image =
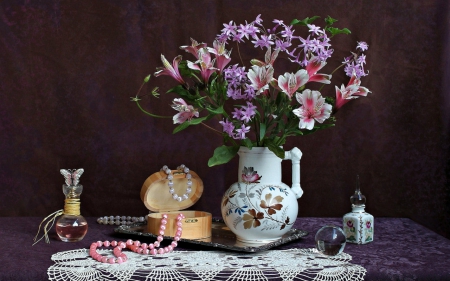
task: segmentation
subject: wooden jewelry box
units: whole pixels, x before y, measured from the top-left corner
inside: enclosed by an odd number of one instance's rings
[[[162,214],[167,214],[168,216],[165,233],[165,236],[175,236],[176,228],[176,218],[179,213],[183,213],[185,217],[183,224],[182,238],[189,239],[204,239],[211,236],[212,215],[208,212],[185,210],[197,202],[200,198],[203,192],[203,183],[199,176],[194,171],[190,171],[192,185],[190,185],[191,192],[187,194],[188,183],[187,174],[181,170],[171,170],[174,193],[170,193],[169,181],[168,176],[165,171],[160,171],[153,174],[146,179],[141,189],[140,196],[144,204],[150,211],[147,222],[147,231],[155,235],[159,235]],[[173,198],[173,194],[181,194],[180,196],[186,194],[186,200],[178,201]]]

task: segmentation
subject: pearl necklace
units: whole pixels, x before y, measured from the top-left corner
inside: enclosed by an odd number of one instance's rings
[[[182,173],[186,174],[187,184],[187,188],[185,193],[181,196],[175,193],[175,189],[173,187],[173,178],[172,171],[165,164],[161,169],[161,171],[164,171],[167,175],[169,191],[172,195],[173,199],[179,202],[183,201],[189,198],[189,194],[191,193],[192,189],[191,190],[192,184],[192,180],[191,182],[192,175],[189,173],[190,169],[183,164],[177,167],[177,169]]]
[[[120,216],[105,216],[97,219],[98,224],[111,225],[129,225],[136,222],[143,222],[147,220],[147,217],[142,217]]]
[[[186,217],[181,213],[177,216],[176,221],[177,231],[171,244],[165,247],[158,248],[163,240],[163,236],[165,231],[168,217],[167,214],[162,214],[159,234],[155,242],[150,244],[142,243],[129,239],[125,242],[121,241],[103,241],[105,242],[100,241],[94,242],[90,245],[89,254],[93,259],[103,263],[115,264],[116,263],[120,264],[127,261],[128,257],[122,252],[122,249],[126,248],[131,250],[136,253],[148,255],[154,255],[168,253],[172,251],[178,245],[177,242],[181,239],[182,229],[182,220]],[[97,252],[97,248],[102,246],[107,247],[111,246],[114,247],[113,253],[116,258],[103,256]]]

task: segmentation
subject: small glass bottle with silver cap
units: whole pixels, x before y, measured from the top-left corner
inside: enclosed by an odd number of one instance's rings
[[[365,244],[373,241],[374,237],[374,217],[368,213],[364,210],[366,201],[366,197],[361,193],[360,189],[359,176],[357,176],[356,189],[354,194],[350,197],[350,201],[352,204],[352,212],[346,214],[343,218],[343,229],[346,237],[346,241],[350,243]]]

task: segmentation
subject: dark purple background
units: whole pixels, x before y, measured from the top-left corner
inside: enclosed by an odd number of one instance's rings
[[[200,125],[172,136],[173,125],[170,119],[155,119],[142,114],[129,98],[135,95],[144,77],[161,65],[160,54],[164,54],[170,60],[179,53],[188,58],[178,47],[189,44],[189,37],[210,44],[224,23],[233,20],[239,23],[252,20],[260,13],[267,26],[275,18],[289,22],[294,18],[318,15],[323,18],[329,15],[340,20],[336,26],[349,28],[353,34],[334,37],[336,61],[330,62],[324,72],[330,72],[355,46],[355,41],[368,41],[369,47],[367,69],[371,74],[361,80],[373,93],[368,97],[348,103],[337,115],[337,126],[308,136],[288,140],[285,148],[299,147],[304,153],[301,163],[301,181],[305,194],[299,201],[299,216],[322,217],[340,217],[350,210],[349,197],[354,189],[356,173],[360,175],[363,193],[368,197],[367,210],[376,217],[408,217],[450,238],[449,166],[450,76],[450,8],[447,0],[319,1],[304,0],[278,1],[94,1],[2,1],[0,5],[0,160],[1,216],[44,216],[63,207],[61,168],[85,168],[81,181],[85,188],[82,198],[82,214],[86,216],[121,215],[141,215],[147,212],[139,197],[141,187],[146,178],[166,164],[173,168],[183,163],[199,174],[205,185],[205,192],[194,209],[209,211],[218,217],[221,196],[228,186],[237,179],[237,158],[228,164],[212,168],[207,167],[207,160],[222,140]],[[144,106],[157,114],[170,115],[176,113],[168,106],[175,96],[164,95],[158,100],[145,100]],[[169,77],[153,79],[151,86],[160,86],[162,92],[175,85]],[[242,51],[243,60],[264,56],[260,51]],[[290,165],[283,163],[285,183],[290,183]],[[323,94],[334,96],[334,86],[324,88]],[[341,74],[335,74],[336,84],[346,83]]]

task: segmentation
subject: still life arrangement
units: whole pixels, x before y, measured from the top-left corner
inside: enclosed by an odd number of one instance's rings
[[[223,144],[216,148],[208,162],[209,166],[224,164],[239,154],[239,181],[231,186],[224,194],[221,206],[222,216],[227,226],[236,234],[237,240],[245,242],[272,241],[278,239],[291,228],[298,213],[297,199],[303,194],[300,184],[300,160],[303,153],[297,148],[285,152],[283,147],[288,137],[303,136],[334,125],[336,112],[348,102],[367,95],[371,91],[361,85],[361,78],[369,74],[365,69],[366,59],[364,52],[368,50],[368,44],[363,41],[356,42],[354,50],[348,52],[347,56],[339,59],[341,64],[333,70],[326,70],[327,63],[333,56],[334,51],[331,41],[337,34],[349,34],[350,30],[333,27],[337,20],[330,17],[325,18],[323,27],[315,24],[319,17],[296,19],[287,24],[278,19],[272,20],[270,28],[264,25],[262,17],[258,16],[252,22],[238,23],[233,21],[223,24],[223,28],[213,41],[212,47],[191,38],[191,44],[179,48],[187,53],[189,58],[184,61],[180,54],[170,62],[162,53],[161,58],[163,66],[157,69],[153,76],[168,75],[176,81],[176,85],[166,93],[175,95],[171,107],[176,112],[174,116],[158,116],[144,109],[140,103],[143,86],[150,82],[151,75],[146,77],[136,97],[131,98],[143,112],[151,116],[171,118],[176,126],[172,132],[178,133],[191,126],[202,125],[223,137]],[[292,188],[281,182],[281,160],[292,160]],[[243,60],[241,50],[251,47],[259,55],[247,61]],[[337,85],[332,75],[339,70],[343,71],[348,78]],[[158,97],[159,88],[154,86],[149,95]],[[335,86],[330,91],[326,86]],[[232,50],[238,54],[232,57]]]
[[[223,137],[223,144],[216,148],[208,162],[209,166],[225,164],[238,154],[240,158],[239,165],[239,180],[224,193],[221,204],[222,216],[227,227],[235,234],[237,243],[270,243],[278,240],[291,230],[298,213],[298,200],[303,194],[300,184],[300,161],[303,153],[297,148],[286,151],[282,148],[288,137],[305,135],[334,125],[336,112],[351,100],[367,95],[370,91],[361,85],[361,78],[369,74],[365,69],[366,59],[364,52],[368,49],[368,44],[362,41],[357,42],[354,50],[341,60],[341,64],[331,72],[326,70],[327,61],[333,57],[332,38],[339,34],[349,34],[350,30],[333,27],[336,20],[330,17],[325,18],[323,27],[314,24],[319,17],[292,20],[290,24],[274,19],[270,28],[263,25],[263,19],[259,16],[250,23],[227,22],[210,47],[191,38],[191,44],[179,48],[189,54],[190,60],[183,60],[181,55],[175,57],[171,63],[161,54],[163,67],[157,69],[153,76],[169,75],[178,83],[166,93],[175,95],[171,107],[177,113],[170,117],[175,125],[174,133],[178,133],[191,126],[202,125]],[[142,244],[138,241],[129,240],[125,242],[109,241],[92,243],[89,252],[91,257],[103,263],[124,263],[128,257],[120,251],[126,247],[137,253],[154,255],[171,252],[183,236],[208,240],[211,235],[211,214],[198,211],[182,211],[195,203],[200,197],[203,190],[203,183],[196,173],[182,164],[174,171],[165,166],[146,180],[141,191],[141,198],[147,208],[154,213],[147,216],[148,232],[155,235],[156,241],[151,244]],[[281,160],[292,160],[292,188],[281,182]],[[78,186],[78,181],[83,169],[75,170],[60,170],[66,179],[66,186]],[[168,117],[156,115],[144,109],[140,104],[143,86],[150,82],[150,74],[145,79],[136,97],[131,98],[143,112],[154,117]],[[244,62],[240,50],[247,46],[254,48],[261,55]],[[333,74],[339,70],[343,70],[348,78],[339,85],[332,83]],[[114,247],[114,258],[107,258],[97,251],[97,247]],[[119,217],[109,220],[101,218],[98,223],[129,224]],[[78,207],[81,188],[77,194],[72,187],[73,198],[69,196],[65,203],[76,202]],[[159,244],[169,232],[174,239],[169,246],[163,247]],[[149,94],[157,98],[159,88],[155,86]],[[324,87],[334,85],[332,96]],[[323,239],[318,242],[324,250],[328,247]],[[334,253],[343,251],[341,243]],[[232,49],[238,54],[233,62]],[[352,228],[350,219],[346,225]],[[302,34],[296,35],[297,27]],[[306,234],[297,232],[298,237]]]

